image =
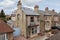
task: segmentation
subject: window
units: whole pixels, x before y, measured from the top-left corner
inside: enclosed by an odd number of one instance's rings
[[[46,16],[45,19],[45,20],[49,20],[50,18],[50,16]]]
[[[37,33],[37,26],[35,29],[35,33]]]
[[[47,17],[45,15],[45,20],[47,20]]]
[[[34,22],[34,17],[31,17],[31,22]]]
[[[20,14],[17,14],[17,18],[19,21],[19,18]]]
[[[36,34],[37,32],[37,28],[35,27],[36,28],[32,28],[32,34]]]
[[[0,40],[8,40],[8,38],[7,34],[0,34]]]
[[[32,28],[32,34],[34,34],[34,28]]]
[[[8,36],[9,35],[5,34],[5,40],[8,40]]]
[[[59,21],[58,18],[59,17],[54,17],[54,21]]]

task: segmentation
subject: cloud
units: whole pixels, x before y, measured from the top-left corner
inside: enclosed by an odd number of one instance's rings
[[[4,8],[2,9],[11,9],[11,7],[15,4],[14,0],[4,0],[0,2],[0,6]]]
[[[23,5],[31,6],[35,5],[39,2],[42,2],[44,0],[25,0],[27,1],[23,0],[22,1]]]
[[[26,6],[23,7],[34,9],[34,7]]]
[[[15,9],[16,5],[16,1],[14,0],[1,0],[0,3],[0,10],[3,9],[4,9],[5,13],[7,14],[11,14],[11,12]]]
[[[59,3],[60,0],[59,1],[53,0],[21,0],[22,2],[22,6],[27,7],[33,9],[33,8],[35,5],[39,5],[41,10],[42,9],[44,9],[47,5],[50,9],[53,8],[59,11],[60,4],[59,6],[60,2]],[[11,15],[12,11],[13,11],[17,9],[17,4],[18,0],[0,0],[0,10],[3,9],[4,9],[6,14],[10,13]],[[53,2],[54,2],[54,3],[53,4]]]

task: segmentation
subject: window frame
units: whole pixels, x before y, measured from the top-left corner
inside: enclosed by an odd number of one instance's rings
[[[30,22],[34,22],[34,17],[30,17]]]

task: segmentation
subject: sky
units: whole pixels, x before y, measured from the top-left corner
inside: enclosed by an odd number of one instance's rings
[[[41,10],[45,10],[45,9],[47,6],[50,10],[55,9],[56,12],[60,12],[60,0],[21,0],[22,4],[23,7],[27,7],[33,9],[35,5],[39,5],[39,9]],[[2,10],[3,9],[6,14],[10,14],[15,10],[17,9],[17,4],[18,0],[0,0],[0,10]]]

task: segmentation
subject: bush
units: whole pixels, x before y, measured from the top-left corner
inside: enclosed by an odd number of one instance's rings
[[[52,30],[47,30],[45,31],[46,33],[51,31]]]

